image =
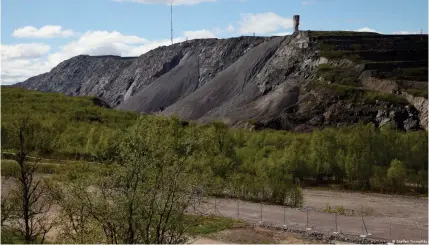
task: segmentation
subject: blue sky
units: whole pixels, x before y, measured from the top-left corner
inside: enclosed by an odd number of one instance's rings
[[[1,80],[2,84],[10,84],[47,71],[60,62],[79,54],[101,55],[108,54],[127,56],[137,56],[161,45],[168,45],[170,36],[170,15],[169,0],[2,0],[1,29],[2,73]],[[218,37],[223,38],[245,35],[280,35],[292,32],[292,15],[297,14],[301,15],[301,29],[308,30],[368,30],[387,34],[396,33],[428,33],[428,0],[422,0],[173,0],[174,36],[174,41],[179,42],[186,39]]]

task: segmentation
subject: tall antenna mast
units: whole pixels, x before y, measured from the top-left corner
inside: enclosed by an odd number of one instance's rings
[[[172,4],[173,0],[171,0],[170,4],[171,10],[171,44],[173,44],[173,9]]]

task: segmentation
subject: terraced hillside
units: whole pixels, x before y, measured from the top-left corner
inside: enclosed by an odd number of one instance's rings
[[[309,131],[316,128],[357,123],[358,121],[371,122],[379,126],[387,125],[406,130],[427,129],[427,71],[428,35],[383,35],[375,33],[301,31],[285,37],[246,37],[227,39],[209,39],[189,41],[153,50],[137,58],[79,56],[65,61],[48,73],[37,76],[17,85],[35,90],[61,92],[71,95],[90,95],[99,97],[117,109],[177,116],[184,120],[193,120],[203,122],[222,120],[233,126]]]

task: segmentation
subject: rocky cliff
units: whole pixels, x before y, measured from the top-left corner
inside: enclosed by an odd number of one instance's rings
[[[166,115],[177,115],[180,119],[207,122],[214,120],[222,120],[233,126],[249,126],[257,128],[269,128],[306,131],[316,127],[337,126],[361,121],[374,123],[378,126],[389,124],[400,129],[411,130],[427,128],[427,35],[382,35],[373,33],[300,31],[286,37],[245,37],[226,39],[213,39],[193,40],[155,49],[139,57],[125,58],[111,56],[93,57],[81,55],[63,62],[49,72],[29,79],[15,86],[44,91],[61,92],[70,95],[92,95],[105,101],[112,107],[144,113],[160,113]]]

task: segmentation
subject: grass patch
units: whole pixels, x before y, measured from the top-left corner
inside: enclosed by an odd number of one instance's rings
[[[338,206],[332,207],[326,204],[325,208],[321,211],[328,213],[336,213],[340,215],[345,215],[345,208],[342,206]]]
[[[380,35],[379,33],[371,32],[362,32],[344,31],[309,31],[308,34],[313,37],[333,36],[367,36]]]
[[[360,86],[360,82],[358,78],[360,74],[356,71],[352,69],[343,68],[337,67],[332,67],[331,65],[327,64],[320,64],[317,72],[319,77],[321,77],[326,81],[330,81],[334,83],[343,85],[352,86],[357,87],[355,86]]]
[[[197,218],[197,217],[190,215],[189,218],[192,219],[197,219],[197,223],[189,229],[189,233],[194,235],[203,234],[208,234],[218,232],[226,229],[230,229],[236,227],[240,225],[244,225],[244,223],[240,221],[233,219],[224,217],[216,216],[210,215],[212,216],[205,216]]]
[[[339,50],[333,45],[322,41],[318,41],[318,47],[321,56],[330,59],[340,59],[342,58],[347,59],[356,63],[362,63],[362,58],[357,54],[350,54],[350,51],[346,50]]]
[[[364,100],[368,102],[383,101],[390,102],[396,104],[408,104],[408,101],[402,96],[394,94],[389,93],[385,93],[374,91],[368,91],[364,93]]]
[[[385,93],[376,91],[365,90],[365,89],[353,86],[344,85],[336,84],[331,84],[316,82],[314,82],[307,86],[311,89],[323,88],[327,89],[332,95],[337,96],[341,99],[351,101],[369,103],[374,103],[380,101],[389,102],[395,104],[409,104],[407,100],[403,96],[389,93]]]
[[[428,71],[427,67],[413,67],[409,68],[393,68],[392,70],[388,71],[383,71],[377,72],[374,76],[380,79],[404,80],[419,81],[427,81],[428,75]],[[371,62],[371,65],[377,63],[375,62]]]
[[[1,243],[4,244],[23,244],[25,243],[24,239],[20,234],[13,232],[8,229],[2,228],[1,231]]]
[[[18,177],[20,174],[20,170],[19,166],[16,161],[12,160],[9,160],[1,159],[1,176],[8,177]]]
[[[406,89],[405,92],[407,92],[407,93],[412,95],[416,97],[423,97],[427,99],[428,99],[428,90],[424,90],[412,89]]]
[[[10,230],[2,227],[1,230],[1,243],[4,244],[25,244],[25,241],[23,236],[17,232],[13,231]],[[35,242],[37,244],[41,244],[42,240],[41,238],[37,238]],[[45,244],[50,244],[50,242],[46,240],[46,237],[45,240],[42,242]]]
[[[20,168],[18,164],[15,160],[11,160],[3,159],[1,161],[1,175],[5,177],[19,177],[20,173]],[[62,166],[57,164],[47,163],[39,163],[35,172],[41,174],[58,174],[62,171],[64,170],[64,166]]]

